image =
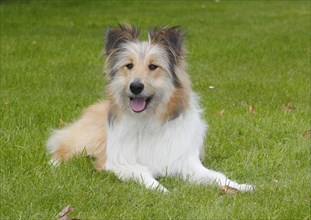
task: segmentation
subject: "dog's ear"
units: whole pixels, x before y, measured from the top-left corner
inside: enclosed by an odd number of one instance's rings
[[[105,50],[105,54],[108,55],[121,44],[130,41],[134,41],[138,40],[140,32],[139,28],[128,24],[119,24],[119,27],[117,28],[111,28],[111,27],[107,29],[106,39]]]
[[[174,56],[177,58],[181,57],[184,55],[183,42],[184,36],[179,26],[175,26],[173,27],[157,27],[152,30],[149,30],[148,36],[149,38],[149,42],[153,44],[157,44],[157,43],[162,45],[168,47],[171,52],[174,52]]]

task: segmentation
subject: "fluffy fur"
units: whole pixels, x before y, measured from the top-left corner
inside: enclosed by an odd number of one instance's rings
[[[64,128],[53,132],[47,143],[47,149],[52,155],[51,163],[56,165],[62,160],[67,160],[74,155],[84,153],[96,157],[95,165],[98,170],[104,169],[115,173],[122,180],[134,179],[148,187],[168,192],[155,178],[161,176],[179,176],[183,179],[194,183],[207,184],[215,183],[221,186],[229,185],[242,191],[249,191],[254,188],[248,184],[239,184],[227,178],[224,174],[205,168],[202,164],[200,159],[203,155],[204,141],[207,126],[202,117],[198,97],[191,89],[190,81],[186,72],[185,56],[183,45],[183,34],[178,27],[169,27],[155,28],[148,33],[148,41],[139,41],[139,28],[128,25],[121,25],[117,28],[109,28],[107,32],[105,51],[107,58],[105,66],[105,70],[108,82],[107,90],[108,100],[93,105],[87,109],[79,120]]]

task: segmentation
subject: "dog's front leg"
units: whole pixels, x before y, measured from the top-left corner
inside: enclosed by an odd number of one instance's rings
[[[189,174],[188,175],[190,181],[195,183],[202,184],[216,184],[220,186],[221,187],[226,185],[237,189],[241,191],[253,191],[255,187],[249,184],[240,184],[227,178],[225,175],[219,172],[205,168],[200,161],[195,161],[197,162],[192,162],[188,167]]]
[[[124,181],[133,179],[146,186],[146,188],[159,190],[165,193],[169,192],[166,188],[161,185],[153,176],[151,171],[146,167],[141,165],[130,165],[128,164],[124,165],[108,163],[110,162],[108,160],[105,166],[105,169],[113,172],[122,180]]]

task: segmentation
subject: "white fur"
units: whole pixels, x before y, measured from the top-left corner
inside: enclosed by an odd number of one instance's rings
[[[182,114],[178,118],[163,125],[159,123],[157,124],[153,118],[147,119],[138,115],[134,116],[125,115],[120,122],[108,128],[108,139],[106,152],[107,154],[107,160],[103,168],[113,172],[121,179],[135,179],[150,188],[158,188],[163,191],[168,192],[165,188],[159,184],[156,178],[160,176],[180,176],[185,180],[189,179],[192,182],[203,184],[208,184],[215,183],[221,186],[228,185],[243,191],[247,191],[252,189],[252,185],[243,184],[241,185],[228,179],[225,175],[205,168],[202,164],[199,158],[204,139],[207,126],[201,117],[201,111],[198,105],[196,96],[192,93],[189,110]]]

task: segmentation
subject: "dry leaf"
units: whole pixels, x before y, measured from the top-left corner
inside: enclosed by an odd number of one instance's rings
[[[295,108],[292,104],[288,103],[289,104],[282,104],[281,109],[286,112],[290,112],[294,110],[295,110]]]
[[[222,117],[224,115],[225,109],[222,109],[219,113],[218,111],[218,115]]]
[[[308,130],[303,133],[303,138],[307,139],[310,138],[311,134],[311,129]]]
[[[237,194],[239,191],[238,189],[231,187],[227,185],[226,185],[222,187],[221,187],[220,191],[225,194],[232,195],[232,196]]]
[[[249,112],[253,114],[256,114],[255,109],[253,105],[250,105],[249,108]]]
[[[63,209],[59,214],[58,212],[58,220],[78,220],[75,218],[73,218],[69,216],[69,213],[73,211],[74,210],[72,206],[70,205],[69,205]]]
[[[59,119],[59,126],[63,126],[67,124],[61,119]]]

